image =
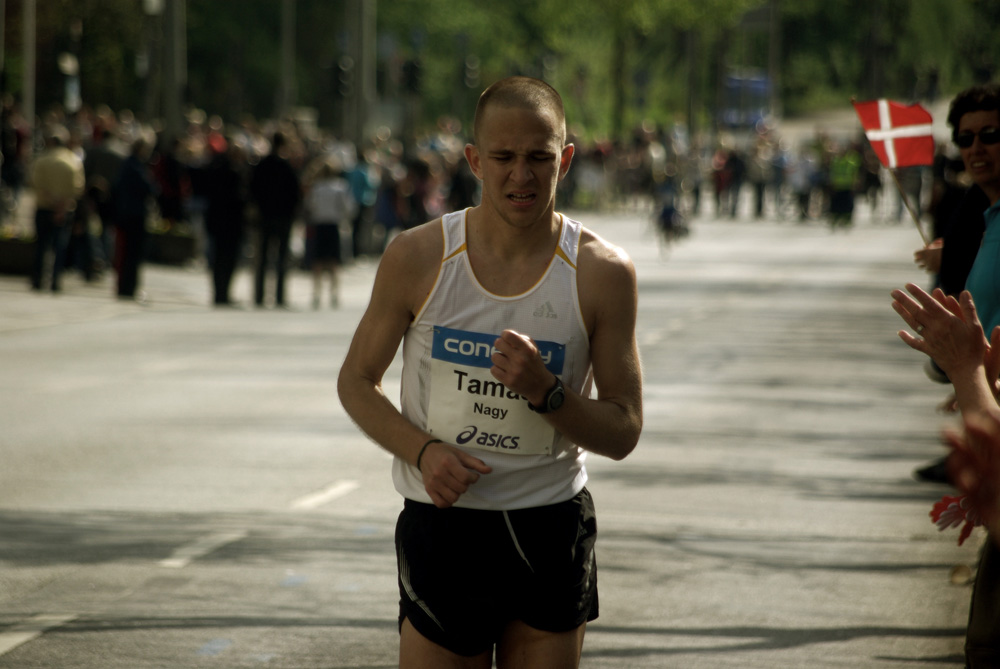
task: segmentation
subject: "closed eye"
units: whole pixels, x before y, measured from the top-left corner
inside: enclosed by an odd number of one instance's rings
[[[550,153],[534,153],[528,155],[528,160],[535,162],[546,162],[554,160],[554,155]],[[514,159],[517,154],[509,153],[499,153],[495,154],[491,154],[490,159],[500,162],[505,162]]]

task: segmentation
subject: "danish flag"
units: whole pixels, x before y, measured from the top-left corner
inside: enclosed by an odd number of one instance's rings
[[[906,105],[884,99],[865,102],[852,102],[871,145],[883,165],[891,169],[901,167],[933,164],[934,156],[933,120],[931,114],[919,104]]]

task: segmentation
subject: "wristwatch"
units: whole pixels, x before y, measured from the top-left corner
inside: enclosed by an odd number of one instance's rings
[[[560,378],[556,377],[555,383],[547,392],[542,406],[535,406],[528,402],[528,408],[532,411],[542,414],[556,411],[563,405],[565,398],[565,392],[563,384]]]

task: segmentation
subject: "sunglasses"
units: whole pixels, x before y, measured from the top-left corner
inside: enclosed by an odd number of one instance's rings
[[[971,132],[962,132],[955,135],[954,140],[955,144],[961,148],[968,148],[972,146],[977,136],[982,144],[987,145],[997,144],[1000,140],[1000,128],[994,128],[992,127],[983,129],[977,133]]]

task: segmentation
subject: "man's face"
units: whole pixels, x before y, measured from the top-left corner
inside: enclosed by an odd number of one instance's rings
[[[523,108],[494,105],[484,109],[476,145],[466,146],[466,156],[474,173],[483,181],[483,205],[512,226],[527,227],[554,211],[556,185],[568,170],[573,153],[572,145],[564,146],[562,130],[554,113]]]
[[[976,135],[971,145],[966,148],[959,147],[966,171],[974,182],[981,187],[994,203],[1000,196],[1000,143],[992,144],[985,144],[978,135],[983,129],[1000,129],[1000,111],[978,111],[967,113],[961,117],[956,135],[960,137],[972,133]]]

